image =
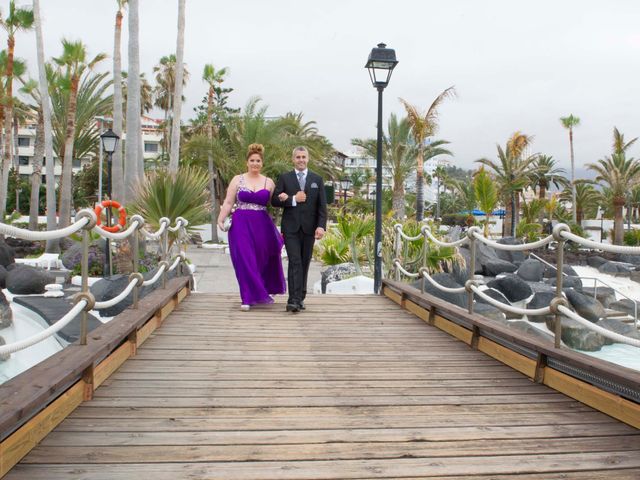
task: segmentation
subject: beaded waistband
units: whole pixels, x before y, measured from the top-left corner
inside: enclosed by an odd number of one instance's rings
[[[236,207],[237,210],[249,210],[262,211],[266,211],[267,207],[263,205],[253,203],[243,202],[237,202]]]

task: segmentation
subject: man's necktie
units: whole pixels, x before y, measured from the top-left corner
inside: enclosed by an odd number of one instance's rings
[[[305,179],[304,172],[299,172],[297,173],[299,185],[301,190],[304,191],[305,187]]]

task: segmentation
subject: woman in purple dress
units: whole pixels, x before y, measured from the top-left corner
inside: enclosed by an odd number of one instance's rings
[[[260,173],[263,166],[263,146],[259,144],[251,144],[248,149],[247,158],[247,172],[234,177],[229,185],[226,197],[218,218],[218,226],[224,230],[224,221],[230,214],[235,202],[236,208],[232,215],[232,222],[228,234],[230,254],[239,286],[242,303],[241,310],[249,311],[251,305],[269,303],[273,303],[272,295],[285,293],[286,286],[281,259],[283,240],[267,211],[267,207],[275,186],[273,181]]]

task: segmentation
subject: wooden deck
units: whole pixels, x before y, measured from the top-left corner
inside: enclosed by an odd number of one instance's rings
[[[530,379],[422,321],[384,297],[320,296],[308,298],[306,313],[286,314],[282,303],[240,313],[236,296],[194,294],[181,304],[133,357],[95,391],[94,399],[81,405],[14,468],[5,479],[116,479],[149,478],[155,480],[193,478],[266,479],[427,478],[468,479],[640,479],[640,432]]]

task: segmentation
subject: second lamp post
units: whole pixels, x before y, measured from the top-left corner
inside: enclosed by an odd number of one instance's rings
[[[107,195],[109,200],[112,200],[111,196],[112,192],[112,156],[116,149],[120,137],[110,129],[109,129],[101,135],[102,147],[107,155]],[[108,238],[105,238],[105,261],[104,276],[111,275],[112,271],[111,265],[111,259],[110,242]],[[106,225],[111,227],[111,209],[109,206],[106,210]]]

